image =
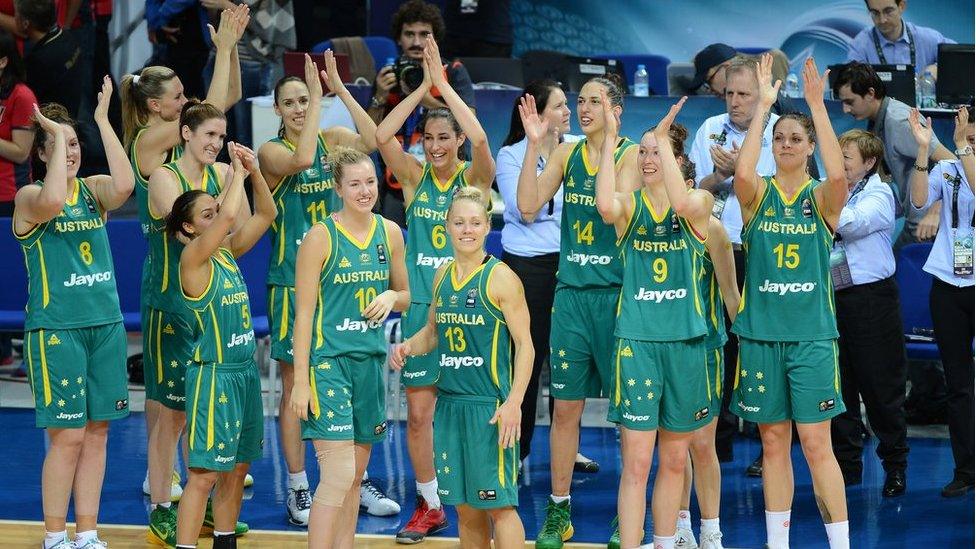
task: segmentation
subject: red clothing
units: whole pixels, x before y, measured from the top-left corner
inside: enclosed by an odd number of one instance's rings
[[[96,17],[109,16],[113,15],[113,0],[92,0],[92,11]]]
[[[0,139],[11,141],[14,128],[30,129],[32,125],[32,105],[38,101],[33,92],[23,83],[16,84],[7,98],[0,98]],[[16,164],[0,156],[0,202],[13,200],[19,187],[30,182],[30,159],[21,164]]]

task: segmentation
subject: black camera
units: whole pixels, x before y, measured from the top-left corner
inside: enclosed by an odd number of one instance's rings
[[[397,84],[402,86],[408,93],[418,88],[423,81],[424,77],[423,68],[420,61],[406,56],[402,56],[397,59],[393,65],[393,73],[397,80]]]

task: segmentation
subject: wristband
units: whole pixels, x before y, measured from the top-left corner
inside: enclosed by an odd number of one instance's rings
[[[920,172],[928,172],[928,167],[926,166],[921,166],[917,164],[914,165],[914,170]]]

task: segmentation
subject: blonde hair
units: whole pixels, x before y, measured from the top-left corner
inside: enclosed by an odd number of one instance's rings
[[[139,128],[147,125],[151,114],[148,104],[148,99],[158,99],[164,95],[166,83],[178,76],[171,68],[160,66],[150,66],[144,68],[138,75],[128,74],[122,77],[119,91],[121,99],[124,136],[123,142],[126,149],[130,146],[136,132]]]
[[[450,205],[447,212],[447,217],[450,217],[452,211],[455,205],[463,200],[477,204],[482,210],[485,216],[486,220],[490,220],[489,212],[487,207],[485,194],[479,189],[471,186],[465,186],[458,189],[454,194]]]
[[[180,140],[181,144],[185,145],[187,141],[183,138],[182,129],[185,125],[193,132],[205,122],[212,119],[226,120],[225,114],[219,109],[208,103],[198,101],[194,99],[187,102],[182,108],[179,121],[180,133]]]
[[[870,175],[876,172],[882,160],[884,153],[884,145],[880,138],[867,131],[859,129],[852,129],[842,134],[838,139],[839,143],[842,148],[849,144],[854,144],[861,155],[863,162],[873,158],[875,162],[873,166],[868,173]]]
[[[358,150],[352,148],[339,146],[332,149],[329,154],[327,160],[331,168],[336,185],[341,184],[346,167],[348,166],[366,162],[373,166],[372,162],[368,155]]]

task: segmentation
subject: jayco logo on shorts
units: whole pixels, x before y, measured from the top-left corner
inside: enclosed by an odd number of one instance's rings
[[[742,411],[749,412],[757,413],[760,411],[760,407],[756,406],[748,406],[743,403],[742,401],[738,402],[738,406]]]
[[[345,331],[362,332],[364,333],[371,329],[376,329],[382,327],[383,323],[378,321],[352,320],[348,318],[345,318],[343,324],[335,326],[337,331]]]
[[[591,255],[576,253],[572,253],[567,256],[567,260],[571,263],[576,263],[584,266],[588,264],[605,265],[609,265],[612,259],[610,256]]]
[[[652,301],[656,303],[660,303],[665,300],[675,300],[684,299],[687,295],[687,289],[683,288],[664,290],[648,290],[643,287],[642,286],[634,296],[634,299],[638,301]]]
[[[187,397],[178,395],[171,394],[167,394],[165,398],[172,401],[177,402],[185,402]]]
[[[72,420],[76,419],[80,419],[84,416],[84,412],[74,413],[70,414],[62,412],[56,416],[56,419]]]
[[[801,283],[797,282],[789,283],[778,283],[772,282],[766,279],[763,284],[758,289],[759,292],[772,293],[782,296],[788,293],[808,293],[813,291],[817,284],[813,282],[807,282]]]
[[[642,422],[649,421],[650,417],[649,415],[635,415],[628,413],[624,413],[622,418],[632,421],[638,422]]]
[[[351,431],[354,427],[350,424],[345,425],[332,425],[326,430],[329,432],[338,432]]]
[[[416,265],[421,266],[431,267],[435,269],[440,267],[453,259],[451,256],[443,257],[437,257],[425,255],[422,253],[418,253]]]
[[[253,330],[252,330],[247,333],[243,334],[232,334],[230,340],[225,347],[232,348],[238,346],[245,345],[253,341],[255,336]]]
[[[79,275],[76,273],[71,273],[71,278],[63,283],[65,287],[82,286],[92,287],[97,282],[106,282],[111,281],[112,277],[111,271],[108,271],[100,273],[96,273],[85,275]]]
[[[439,366],[449,368],[458,369],[462,367],[480,367],[484,365],[484,359],[480,357],[461,356],[459,357],[442,354],[440,359]]]
[[[230,463],[234,461],[236,457],[237,456],[225,456],[217,455],[214,460],[218,463]]]
[[[427,373],[426,369],[422,371],[414,372],[403,372],[403,377],[407,379],[413,379],[425,377]]]
[[[563,389],[567,386],[565,384],[553,383],[552,382],[552,387],[556,389]]]

